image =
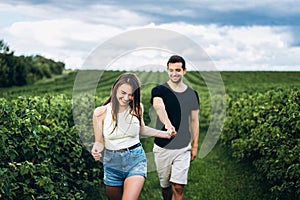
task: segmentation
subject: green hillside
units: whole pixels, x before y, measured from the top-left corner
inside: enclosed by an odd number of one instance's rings
[[[300,72],[220,72],[221,76],[225,86],[227,92],[235,91],[239,92],[246,91],[250,89],[254,89],[258,91],[271,89],[275,87],[300,87]],[[8,98],[23,95],[29,96],[40,95],[44,95],[45,93],[58,94],[64,93],[69,97],[73,96],[72,95],[74,83],[77,73],[77,71],[66,71],[61,75],[55,76],[50,79],[44,79],[37,82],[31,85],[24,86],[18,87],[0,88],[0,97]],[[101,74],[99,85],[99,89],[105,83],[108,89],[110,85],[114,80],[114,78],[123,72],[117,71],[112,71],[104,72],[100,71],[99,74]],[[161,74],[158,72],[136,72],[142,82],[146,83],[150,80],[154,83],[158,83],[160,82],[158,74]],[[196,85],[198,84],[203,86],[205,90],[206,86],[201,76],[201,72],[189,72],[186,77],[187,81],[192,75],[197,78],[198,83],[193,83]],[[162,71],[163,76],[161,76],[162,81],[166,80],[166,75]],[[107,79],[110,79],[110,82],[106,82]],[[151,76],[155,77],[152,80]]]
[[[186,199],[210,199],[214,200],[251,199],[255,200],[268,199],[297,199],[300,194],[300,162],[299,158],[300,150],[299,136],[300,128],[300,72],[220,72],[224,85],[226,101],[226,119],[221,137],[217,144],[205,158],[198,158],[192,162],[189,177],[189,182],[186,188]],[[0,88],[0,103],[2,107],[0,113],[0,137],[0,158],[2,162],[0,172],[0,195],[0,199],[41,198],[82,199],[94,199],[103,197],[104,190],[101,180],[101,166],[93,161],[77,134],[76,128],[84,132],[84,136],[88,142],[93,139],[93,132],[87,127],[75,127],[72,115],[72,98],[76,78],[81,71],[66,71],[61,75],[54,76],[50,79],[43,79],[31,85],[18,87]],[[218,72],[188,72],[185,77],[185,82],[198,91],[201,103],[200,110],[200,147],[203,142],[210,125],[211,113],[211,94],[208,85],[218,83]],[[111,87],[116,78],[123,71],[89,71],[90,78],[80,80],[79,85],[84,93],[88,86],[95,84],[96,92],[96,97],[83,96],[78,105],[82,106],[80,111],[82,122],[90,123],[90,111],[87,102],[96,101],[96,106],[101,105],[110,93]],[[153,120],[150,115],[150,92],[152,87],[167,80],[167,74],[163,72],[136,72],[142,83],[142,98],[145,109],[145,123],[153,127]],[[141,195],[140,199],[161,199],[159,183],[151,158],[153,138],[141,138],[146,153],[149,153],[148,167],[150,171]],[[99,81],[95,82],[92,77],[99,77]]]

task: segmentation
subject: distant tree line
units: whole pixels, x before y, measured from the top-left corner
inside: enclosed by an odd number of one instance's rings
[[[30,84],[34,83],[34,82],[43,78],[50,78],[54,75],[58,75],[62,73],[65,68],[65,64],[62,62],[57,62],[51,59],[48,59],[44,57],[39,55],[31,56],[15,56],[13,51],[10,51],[9,46],[2,40],[0,40],[0,87],[19,86]]]

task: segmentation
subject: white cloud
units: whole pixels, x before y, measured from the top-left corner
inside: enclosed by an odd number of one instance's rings
[[[129,9],[125,9],[116,5],[94,4],[90,4],[86,3],[83,5],[64,7],[59,6],[61,3],[53,4],[39,4],[35,5],[27,4],[18,4],[15,6],[8,4],[0,3],[0,11],[10,12],[16,15],[23,16],[25,21],[28,20],[32,21],[57,20],[68,20],[81,21],[86,23],[95,24],[109,25],[114,26],[125,27],[129,25],[141,25],[150,22],[150,19],[135,12]]]
[[[277,27],[275,28],[262,26],[242,27],[221,26],[213,25],[193,25],[181,23],[169,23],[171,24],[156,25],[152,24],[144,27],[153,27],[166,29],[174,31],[186,36],[197,43],[205,51],[215,64],[216,68],[220,70],[266,70],[268,65],[270,69],[282,69],[283,67],[292,65],[294,70],[300,64],[298,60],[299,50],[295,47],[288,47],[291,36],[288,32],[286,27]],[[126,30],[106,25],[96,25],[74,20],[64,19],[66,20],[48,20],[36,22],[21,22],[15,23],[10,27],[2,31],[12,39],[9,43],[10,47],[18,54],[25,54],[29,52],[32,54],[40,54],[58,60],[65,62],[68,68],[74,67],[79,68],[82,64],[85,58],[98,46],[109,39],[130,29]],[[133,56],[127,61],[122,61],[124,65],[133,67],[138,64],[142,65],[146,65],[141,57]],[[157,54],[156,60],[161,60]],[[118,65],[121,69],[124,67]],[[149,40],[152,38],[144,38]]]
[[[79,68],[92,51],[97,47],[111,38],[127,31],[145,27],[162,28],[180,33],[194,41],[205,51],[215,64],[216,68],[222,70],[300,70],[299,51],[299,47],[291,46],[291,42],[295,41],[289,26],[221,26],[214,24],[199,24],[179,23],[175,22],[171,23],[159,24],[151,23],[156,17],[151,18],[134,11],[128,7],[122,8],[114,4],[108,5],[88,5],[81,9],[75,6],[68,9],[62,8],[48,4],[42,4],[35,6],[22,4],[14,6],[2,3],[0,3],[0,12],[5,10],[5,14],[11,12],[16,18],[15,22],[0,29],[1,39],[8,43],[10,47],[18,55],[22,54],[26,55],[39,54],[66,63],[67,68]],[[147,66],[146,60],[156,60],[156,62],[150,64],[156,65],[159,69],[159,63],[165,66],[166,52],[158,51],[149,52],[145,50],[131,55],[123,56],[118,66],[124,69],[122,65],[133,67],[136,66]],[[227,10],[238,9],[245,9],[249,7],[263,6],[265,4],[261,2],[255,3],[247,3],[241,6],[237,0],[232,3],[222,3],[214,1],[206,1],[202,4],[208,4],[210,8],[219,9],[221,4],[225,4]],[[170,12],[170,15],[178,16],[183,15],[193,15],[194,11],[186,8],[181,11]],[[168,12],[163,6],[159,7],[150,5],[145,8],[152,12]],[[191,54],[190,49],[186,49],[187,56]],[[151,41],[151,35],[143,39]],[[277,6],[273,6],[272,9],[281,9]],[[289,5],[294,3],[294,1],[289,1]]]
[[[66,62],[67,67],[77,66],[77,69],[82,63],[75,65],[71,59],[76,54],[75,60],[83,60],[98,44],[121,32],[123,30],[112,26],[91,24],[69,19],[64,19],[60,20],[46,20],[34,22],[18,22],[14,23],[9,27],[1,31],[3,35],[10,39],[8,42],[11,49],[14,50],[17,55],[23,54],[27,55],[38,54]]]
[[[220,70],[267,70],[284,70],[299,70],[300,62],[297,58],[296,52],[299,52],[299,48],[289,46],[292,36],[287,27],[249,26],[251,27],[245,26],[240,27],[232,26],[202,25],[192,25],[181,23],[179,24],[173,23],[157,26],[160,27],[176,31],[185,35],[193,40],[203,48],[215,64],[216,68]]]

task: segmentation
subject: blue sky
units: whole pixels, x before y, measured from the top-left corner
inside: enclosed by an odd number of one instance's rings
[[[217,70],[267,70],[300,71],[300,1],[285,0],[247,1],[237,0],[233,1],[221,0],[210,0],[198,1],[194,0],[182,1],[163,0],[158,2],[150,0],[142,1],[124,1],[94,0],[88,1],[70,0],[61,2],[57,0],[47,1],[30,0],[8,1],[0,0],[0,39],[4,40],[17,55],[33,55],[37,54],[66,63],[66,68],[82,68],[82,65],[93,50],[106,41],[123,33],[132,30],[151,27],[175,31],[186,36],[197,43],[207,54],[213,62]],[[122,60],[122,69],[147,60],[147,56],[142,56],[143,52],[139,52],[138,56],[128,56]],[[165,62],[168,55],[156,53],[156,57],[162,55],[162,58],[154,57],[158,62]]]

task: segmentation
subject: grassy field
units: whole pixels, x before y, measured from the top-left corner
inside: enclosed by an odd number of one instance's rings
[[[198,200],[202,199],[209,200],[244,200],[256,200],[271,199],[270,194],[268,191],[268,184],[261,180],[257,180],[255,177],[255,171],[253,167],[246,163],[240,163],[234,160],[220,144],[217,144],[211,152],[203,159],[198,158],[191,163],[189,174],[188,184],[185,188],[185,198],[188,199]],[[146,200],[151,199],[162,199],[158,180],[156,172],[149,172],[140,199]],[[143,141],[143,146],[145,147],[145,151],[150,151],[152,147],[152,142],[147,139],[149,141]],[[201,131],[205,133],[205,130]]]
[[[242,199],[271,199],[268,184],[263,180],[257,180],[255,174],[256,172],[250,164],[238,162],[233,159],[228,151],[221,145],[217,144],[211,152],[207,156],[202,159],[199,158],[192,162],[189,175],[189,182],[185,189],[186,199],[203,199],[214,200],[225,199],[223,200]],[[221,76],[223,80],[225,88],[227,94],[238,94],[243,92],[271,90],[276,87],[300,87],[300,72],[221,72]],[[20,87],[0,88],[0,96],[8,99],[20,96],[42,96],[49,93],[54,95],[64,93],[68,98],[72,98],[74,82],[77,74],[75,71],[68,71],[62,75],[40,81],[32,85]],[[143,84],[143,103],[149,106],[150,89],[154,83],[164,82],[167,74],[155,72],[151,73],[136,72],[140,78]],[[158,179],[155,171],[148,172],[148,177],[145,183],[140,199],[162,199]],[[109,71],[103,73],[98,84],[97,94],[109,96],[110,88],[116,76],[123,72],[118,71],[116,72]],[[205,97],[207,90],[205,84],[201,78],[201,73],[197,72],[190,72],[191,76],[186,77],[189,82],[200,91],[200,98]],[[153,144],[153,138],[143,138],[142,141],[146,152],[151,152]],[[202,142],[206,132],[206,127],[201,127],[200,136],[200,143]],[[193,81],[192,76],[196,77],[197,81]],[[145,119],[146,123],[149,123],[149,119]]]

